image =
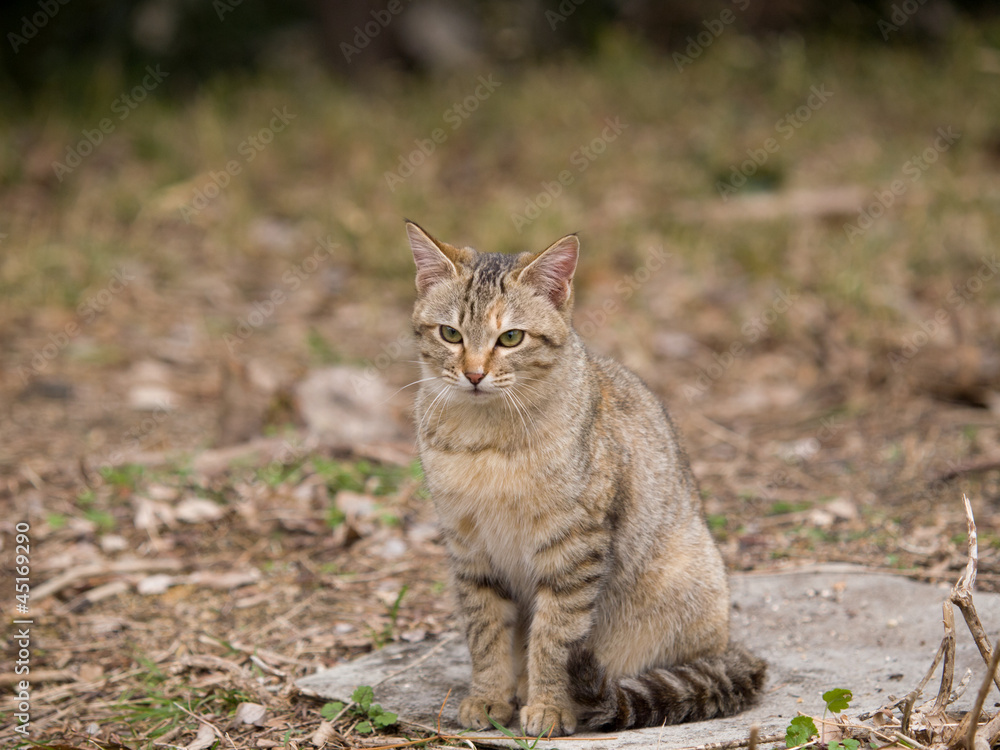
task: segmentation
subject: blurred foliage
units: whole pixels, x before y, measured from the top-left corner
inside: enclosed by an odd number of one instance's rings
[[[860,40],[885,41],[887,35],[923,44],[946,38],[961,19],[996,16],[997,4],[986,0],[848,0],[762,3],[757,0],[668,0],[494,0],[419,2],[408,0],[293,0],[281,3],[241,0],[9,0],[0,6],[0,26],[6,38],[0,48],[0,94],[18,104],[55,92],[64,104],[88,98],[93,78],[104,69],[129,80],[156,63],[171,73],[166,89],[176,93],[189,92],[214,74],[298,67],[317,60],[346,79],[365,83],[372,68],[432,72],[461,70],[471,59],[517,65],[552,57],[568,50],[593,52],[609,29],[625,28],[665,54],[682,53],[697,36],[718,27],[720,17],[743,33],[765,36],[776,33],[831,33]],[[353,56],[351,47],[365,54]]]

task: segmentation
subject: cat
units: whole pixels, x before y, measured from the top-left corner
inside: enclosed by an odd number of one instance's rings
[[[580,246],[576,235],[565,236],[540,253],[483,253],[437,241],[413,222],[405,224],[416,268],[417,297],[412,318],[423,375],[414,405],[419,455],[449,554],[450,573],[472,660],[472,685],[458,712],[461,725],[479,729],[512,721],[517,704],[522,731],[532,736],[571,734],[579,727],[612,730],[707,719],[735,714],[753,703],[765,681],[766,663],[729,639],[729,593],[722,558],[707,528],[696,483],[669,414],[639,378],[615,361],[590,354],[572,326],[573,282]]]

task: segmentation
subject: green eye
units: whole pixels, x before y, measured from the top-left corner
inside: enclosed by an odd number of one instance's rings
[[[498,344],[505,347],[513,347],[518,345],[523,339],[524,335],[524,331],[519,329],[512,329],[501,334],[498,339]]]
[[[457,344],[462,342],[462,335],[457,329],[443,324],[440,328],[440,334],[443,339],[448,342]]]

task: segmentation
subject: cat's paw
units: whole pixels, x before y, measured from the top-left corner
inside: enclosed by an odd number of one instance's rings
[[[535,736],[560,736],[573,734],[576,727],[576,716],[571,707],[548,704],[533,704],[522,708],[520,714],[521,726],[526,735]]]
[[[487,714],[501,725],[506,725],[513,716],[514,708],[511,702],[502,698],[478,696],[471,696],[464,699],[460,705],[459,712],[459,719],[462,726],[478,729],[492,728],[492,725],[487,717]]]

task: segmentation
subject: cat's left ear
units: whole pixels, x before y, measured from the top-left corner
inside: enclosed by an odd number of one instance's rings
[[[578,260],[580,244],[578,238],[574,233],[560,239],[536,256],[523,270],[518,277],[519,281],[532,285],[550,300],[555,307],[560,309],[565,306],[572,296],[572,282]]]
[[[422,296],[439,282],[455,278],[458,274],[454,259],[448,256],[447,252],[453,249],[437,241],[415,223],[411,221],[406,221],[406,229],[417,270],[416,277],[416,285],[419,295]]]

